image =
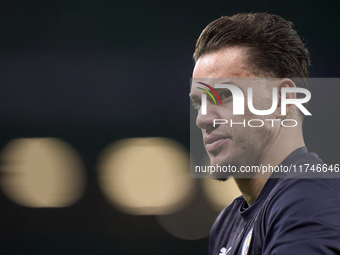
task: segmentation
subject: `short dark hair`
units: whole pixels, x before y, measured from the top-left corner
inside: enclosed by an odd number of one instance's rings
[[[215,52],[223,48],[237,46],[246,48],[247,60],[248,64],[255,74],[278,78],[298,78],[296,84],[299,87],[307,87],[307,82],[305,78],[309,78],[310,56],[308,50],[297,33],[293,28],[293,23],[284,19],[279,16],[266,13],[240,13],[233,16],[224,16],[208,24],[201,34],[197,41],[194,56],[195,62],[203,55]]]

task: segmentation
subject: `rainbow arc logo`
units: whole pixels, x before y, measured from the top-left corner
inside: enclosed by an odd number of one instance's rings
[[[217,97],[221,105],[222,105],[222,103],[221,99],[218,94],[216,90],[211,86],[207,84],[200,82],[196,82],[198,83],[205,86],[211,90]],[[216,101],[212,94],[207,90],[203,88],[199,87],[197,87],[197,88],[202,90],[208,94],[213,100],[215,104],[216,105],[217,105]]]
[[[206,94],[202,94],[202,114],[205,115],[207,114],[207,110],[206,112],[207,107]],[[198,83],[205,86],[211,90],[217,97],[221,105],[222,105],[222,102],[220,97],[215,89],[211,86],[207,84],[200,82],[196,82]],[[203,88],[199,87],[197,87],[197,88],[202,90],[208,94],[213,100],[215,104],[216,105],[217,105],[216,101],[212,94],[207,90]]]

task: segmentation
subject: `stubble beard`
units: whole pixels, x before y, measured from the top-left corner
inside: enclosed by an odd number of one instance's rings
[[[212,179],[221,182],[225,182],[231,178],[235,177],[234,176],[234,173],[230,172],[216,172],[212,174]],[[230,163],[222,162],[220,165],[218,162],[214,163],[213,162],[212,158],[210,164],[212,166],[216,166],[217,164],[222,167],[225,166],[231,165],[232,166],[233,164],[229,162]]]

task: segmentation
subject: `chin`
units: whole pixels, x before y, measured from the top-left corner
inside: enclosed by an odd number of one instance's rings
[[[225,182],[230,179],[230,177],[228,178],[214,178],[212,179],[220,182]]]
[[[230,168],[230,167],[235,165],[224,157],[225,158],[211,157],[210,158],[210,165],[213,166],[217,166],[221,167],[225,166]],[[212,174],[212,179],[224,182],[233,177],[234,177],[235,173],[233,172],[227,171],[225,172],[216,172]]]
[[[227,158],[210,157],[210,165],[213,166],[226,166],[226,167],[235,165],[234,163],[229,160],[225,159]]]
[[[227,172],[225,173],[216,173],[212,174],[212,179],[215,180],[222,182],[226,182],[229,179],[233,177],[233,173],[229,173]]]

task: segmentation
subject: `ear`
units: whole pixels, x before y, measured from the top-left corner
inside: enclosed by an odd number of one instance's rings
[[[282,111],[282,103],[281,105],[282,99],[282,88],[287,87],[291,87],[295,88],[296,86],[294,82],[291,79],[285,78],[281,80],[280,79],[278,86],[278,104],[276,112],[276,118],[286,119],[286,118],[290,119],[294,119],[294,112],[293,105],[291,104],[287,104],[286,107],[286,112],[287,114],[285,116],[281,115]],[[285,98],[290,99],[295,99],[296,97],[296,93],[294,92],[288,92],[287,94],[286,92]]]

